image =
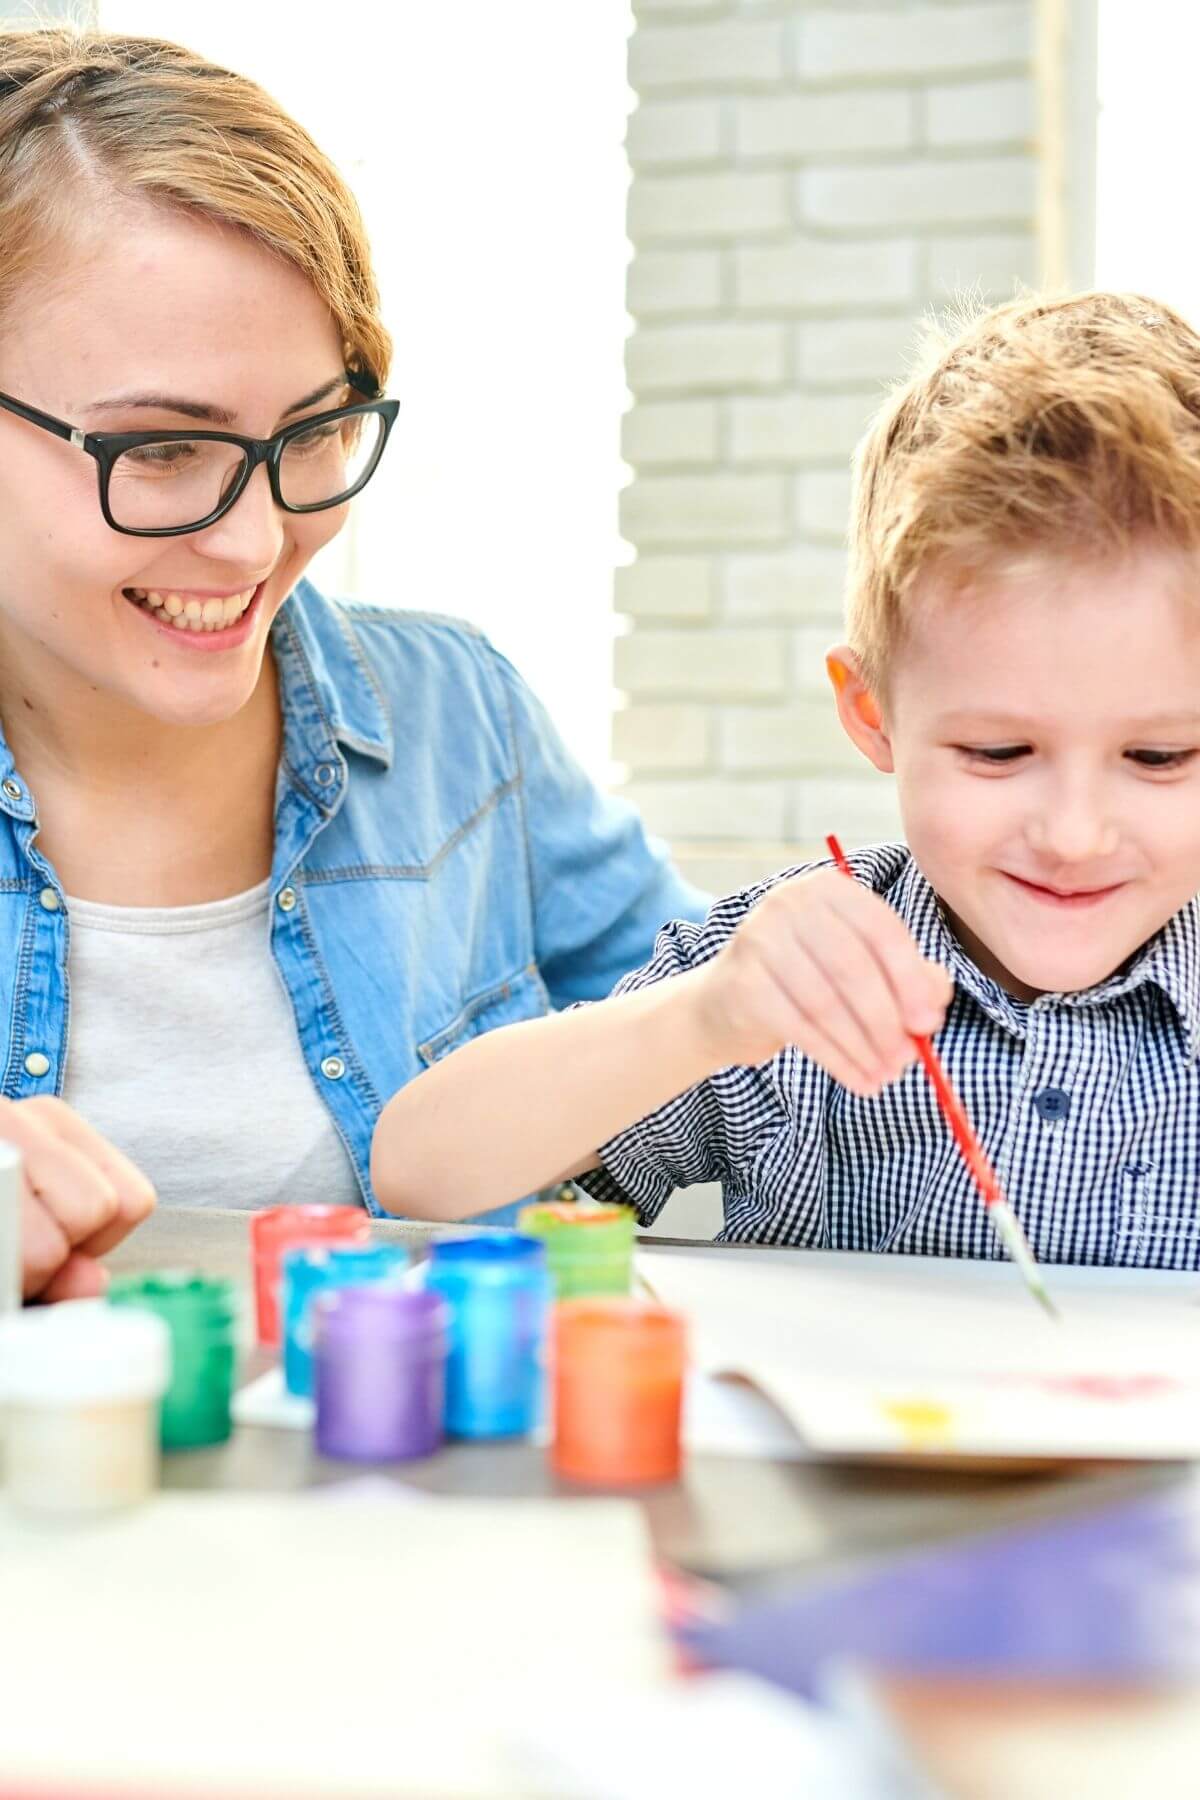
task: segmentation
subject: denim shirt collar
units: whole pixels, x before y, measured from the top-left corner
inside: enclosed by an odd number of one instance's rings
[[[284,755],[292,777],[314,790],[310,796],[327,811],[333,784],[320,771],[340,767],[339,745],[390,769],[395,744],[391,717],[384,693],[355,640],[351,624],[342,609],[325,604],[307,581],[300,582],[271,625],[271,643],[278,673],[284,732]]]
[[[339,747],[347,748],[390,769],[394,746],[392,722],[385,695],[355,640],[350,623],[341,609],[324,603],[309,582],[301,580],[273,622],[270,636],[278,673],[284,734],[283,755],[288,775],[325,816],[336,810],[344,784],[344,763]],[[35,815],[34,800],[16,768],[6,737],[0,727],[0,811],[17,821],[30,823]]]

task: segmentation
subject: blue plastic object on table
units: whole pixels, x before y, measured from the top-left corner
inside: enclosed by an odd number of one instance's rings
[[[825,1666],[850,1660],[877,1671],[919,1676],[1089,1684],[1178,1681],[1200,1677],[1200,1480],[1194,1478],[1147,1497],[901,1555],[863,1571],[823,1572],[763,1601],[750,1600],[726,1621],[689,1626],[681,1633],[690,1650],[708,1664],[745,1670],[807,1695],[817,1692]]]
[[[332,1287],[363,1284],[400,1278],[411,1262],[407,1250],[396,1245],[303,1246],[284,1253],[281,1264],[281,1317],[284,1379],[290,1393],[312,1398],[314,1382],[313,1345],[313,1304],[318,1294]]]
[[[544,1383],[544,1344],[551,1288],[543,1242],[516,1232],[494,1231],[476,1236],[439,1241],[432,1247],[425,1282],[445,1297],[451,1314],[447,1384],[446,1430],[450,1435],[470,1438],[520,1435],[530,1432],[540,1420]]]

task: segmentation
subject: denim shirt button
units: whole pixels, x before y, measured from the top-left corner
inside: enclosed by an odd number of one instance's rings
[[[43,1077],[49,1072],[50,1062],[47,1056],[40,1052],[32,1052],[24,1058],[24,1068],[29,1075],[36,1077]]]
[[[333,765],[326,763],[318,764],[314,772],[316,782],[323,787],[328,787],[334,784],[337,778],[337,771]]]
[[[329,1056],[321,1061],[321,1072],[328,1080],[338,1080],[342,1078],[345,1072],[345,1065],[343,1060],[336,1056]]]
[[[48,912],[57,912],[60,908],[60,902],[57,892],[51,887],[45,887],[40,892],[38,897],[40,906]]]
[[[23,799],[23,791],[19,782],[7,777],[1,784],[3,792],[9,799],[16,801]]]
[[[297,896],[295,890],[290,887],[284,887],[277,896],[277,903],[280,909],[286,913],[294,909],[297,903]]]

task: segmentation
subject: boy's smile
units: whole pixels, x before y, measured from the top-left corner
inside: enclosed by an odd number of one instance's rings
[[[849,734],[879,768],[895,770],[907,841],[964,947],[983,970],[1020,998],[1089,988],[1113,973],[1200,889],[1200,558],[1149,544],[1120,559],[1094,563],[1068,553],[1036,555],[971,577],[929,572],[911,598],[876,725],[856,678],[851,652],[836,651],[834,662],[852,673],[839,686],[839,709]]]

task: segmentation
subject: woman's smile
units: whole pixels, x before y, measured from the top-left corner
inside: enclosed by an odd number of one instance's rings
[[[186,591],[130,587],[123,590],[125,597],[155,629],[166,632],[191,648],[215,650],[237,647],[250,634],[266,582],[234,593],[203,595]]]

